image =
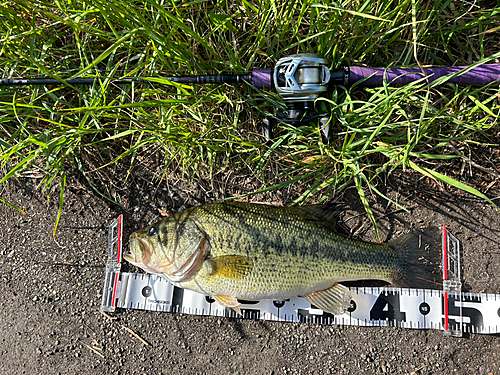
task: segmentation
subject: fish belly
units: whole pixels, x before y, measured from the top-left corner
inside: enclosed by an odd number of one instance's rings
[[[277,254],[270,251],[252,258],[254,266],[251,272],[246,276],[239,279],[232,279],[220,276],[211,276],[206,267],[202,267],[196,277],[180,286],[208,295],[226,295],[247,300],[283,300],[329,288],[337,282],[353,280],[369,279],[390,280],[394,267],[389,264],[385,265],[364,263],[360,262],[320,258],[303,254]]]
[[[398,266],[398,260],[393,249],[385,245],[367,243],[343,236],[334,231],[331,226],[317,220],[292,212],[269,209],[267,206],[237,204],[222,206],[215,205],[197,213],[197,223],[206,233],[210,242],[210,257],[229,255],[245,256],[253,261],[253,267],[249,274],[238,279],[210,275],[209,267],[202,267],[196,276],[180,286],[208,295],[227,295],[247,300],[286,299],[328,288],[337,282],[352,280],[375,279],[391,281],[392,274]]]

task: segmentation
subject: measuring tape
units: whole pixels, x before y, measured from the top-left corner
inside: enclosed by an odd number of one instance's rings
[[[345,313],[337,315],[326,313],[316,308],[303,298],[297,297],[287,301],[242,301],[240,306],[242,317],[250,319],[335,325],[364,326],[390,326],[413,329],[436,329],[445,331],[449,335],[460,337],[464,333],[500,333],[500,294],[492,294],[462,293],[460,279],[460,242],[443,227],[443,290],[437,290],[379,287],[356,287],[350,288],[353,294],[351,304]],[[160,276],[147,274],[121,272],[122,238],[123,217],[121,216],[110,226],[109,233],[110,246],[102,298],[101,311],[112,312],[117,308],[125,308],[221,317],[240,317],[232,309],[221,306],[213,298],[174,286]]]

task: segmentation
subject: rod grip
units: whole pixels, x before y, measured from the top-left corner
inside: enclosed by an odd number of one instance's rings
[[[350,69],[350,85],[367,77],[370,77],[364,81],[359,83],[359,87],[367,87],[382,86],[384,81],[384,76],[388,84],[395,85],[405,85],[428,76],[428,81],[432,82],[443,76],[457,73],[469,67],[467,66],[445,67],[436,67],[424,68],[425,76],[420,68],[376,68],[353,66]],[[500,64],[485,64],[473,68],[465,73],[449,79],[447,82],[451,83],[467,85],[485,85],[493,82],[500,81]]]

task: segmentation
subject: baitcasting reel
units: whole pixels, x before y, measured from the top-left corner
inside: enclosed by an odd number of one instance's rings
[[[329,69],[330,61],[316,54],[304,53],[282,58],[278,61],[272,75],[272,81],[276,91],[284,101],[287,107],[287,112],[279,113],[275,116],[266,116],[263,122],[263,136],[267,139],[272,139],[274,122],[281,122],[298,127],[308,124],[311,120],[319,120],[323,144],[329,144],[332,140],[332,135],[330,123],[330,115],[317,113],[314,108],[314,103],[317,98],[327,93],[331,84],[347,86],[349,82],[349,71],[347,67],[333,72]]]
[[[333,72],[329,70],[329,60],[315,54],[306,53],[294,55],[280,59],[274,69],[254,69],[249,73],[233,75],[224,74],[216,75],[172,76],[164,76],[160,78],[179,83],[190,84],[216,84],[221,83],[234,84],[247,82],[260,89],[275,89],[285,102],[288,110],[284,113],[279,113],[275,116],[267,116],[263,121],[263,134],[267,140],[272,138],[273,125],[277,122],[286,123],[295,126],[302,126],[313,120],[319,120],[322,128],[322,138],[324,143],[329,143],[332,138],[330,128],[330,116],[326,114],[320,114],[314,111],[314,101],[319,97],[327,92],[329,85],[346,85],[349,80],[349,72],[347,68]],[[105,78],[88,78],[84,77],[65,80],[61,80],[49,78],[34,78],[0,79],[0,86],[51,85],[87,85],[96,83]],[[146,78],[124,78],[111,80],[112,84],[149,83],[155,82]]]
[[[277,122],[298,126],[306,125],[313,120],[320,120],[322,142],[328,145],[332,140],[330,115],[317,113],[314,108],[315,100],[328,92],[330,88],[337,85],[346,87],[355,84],[360,88],[387,85],[403,85],[418,81],[429,83],[438,79],[448,83],[468,85],[485,85],[495,82],[500,82],[500,64],[487,64],[471,66],[436,67],[422,68],[377,68],[354,66],[346,66],[333,70],[329,70],[329,60],[315,54],[303,53],[279,59],[274,69],[253,69],[250,73],[231,75],[165,76],[160,78],[174,82],[203,84],[226,83],[231,84],[247,82],[260,89],[275,89],[286,104],[287,111],[273,116],[267,116],[263,121],[263,134],[266,139],[272,139],[273,125]],[[84,78],[64,80],[45,78],[30,78],[0,79],[0,86],[53,85],[78,85],[99,83],[103,78]],[[151,83],[155,81],[147,78],[112,79],[112,84]]]

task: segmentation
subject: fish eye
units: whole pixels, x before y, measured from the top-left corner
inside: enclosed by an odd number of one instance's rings
[[[157,230],[156,226],[152,226],[149,230],[149,236],[153,236],[157,234],[158,230]]]

